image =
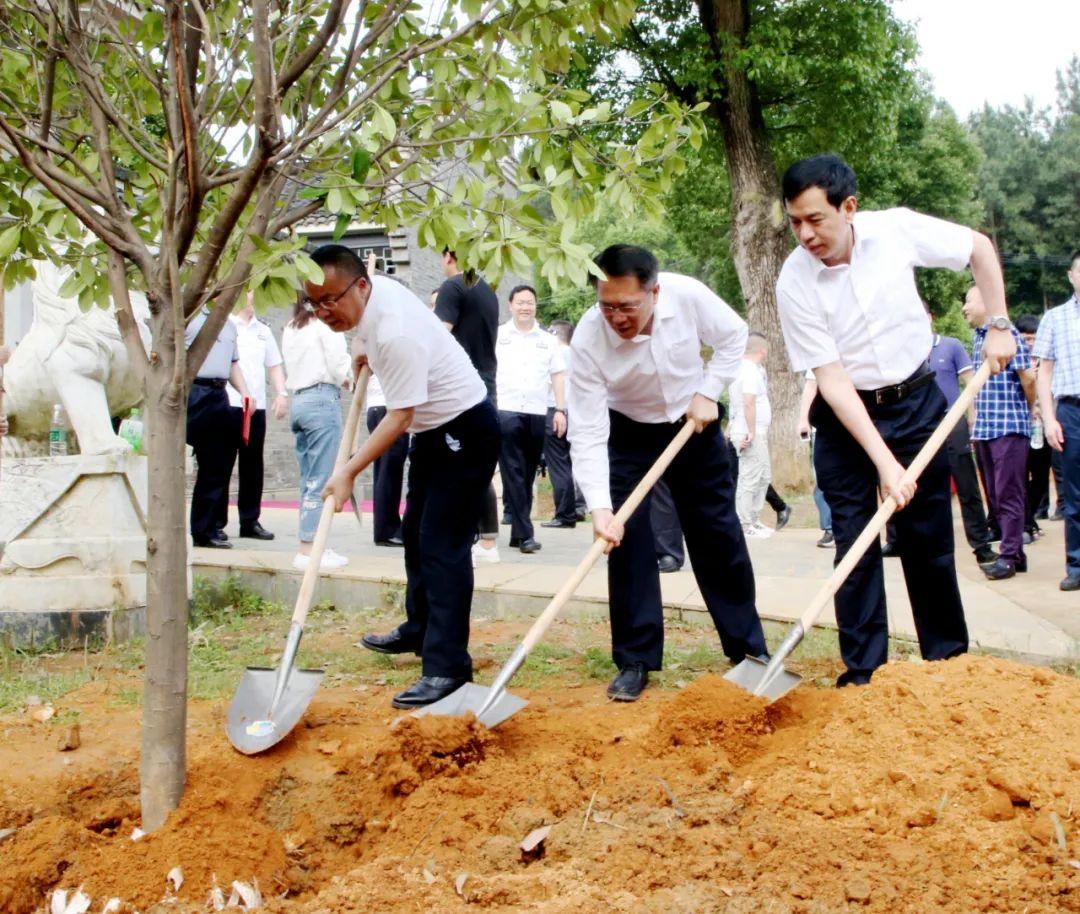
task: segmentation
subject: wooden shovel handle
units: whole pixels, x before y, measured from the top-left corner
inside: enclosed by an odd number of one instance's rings
[[[878,539],[888,520],[896,511],[896,501],[889,495],[884,500],[869,523],[834,570],[830,577],[817,593],[800,618],[803,630],[808,631],[828,603],[834,596],[873,541]],[[903,481],[916,481],[966,412],[974,398],[989,377],[991,367],[989,361],[984,361],[977,372],[908,467],[902,477]]]
[[[586,575],[610,545],[604,539],[596,539],[584,557],[528,631],[523,640],[522,646],[526,652],[530,652],[544,635],[551,623],[580,585]],[[688,419],[680,430],[657,459],[614,516],[615,521],[625,524],[694,432],[694,423]]]
[[[309,564],[305,570],[297,597],[292,618],[293,624],[304,625],[320,572],[321,561],[329,535],[336,506],[333,498],[328,498],[323,503],[322,511],[310,555]],[[365,364],[357,378],[350,407],[342,434],[335,462],[335,472],[341,468],[349,458],[351,447],[355,437],[370,375],[370,369]]]

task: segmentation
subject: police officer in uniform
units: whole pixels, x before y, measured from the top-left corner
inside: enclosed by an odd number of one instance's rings
[[[664,632],[659,578],[648,496],[623,528],[613,515],[688,418],[697,429],[664,474],[681,522],[696,579],[730,661],[766,654],[765,641],[756,608],[753,572],[741,526],[736,516],[728,453],[719,424],[718,397],[734,377],[746,346],[747,324],[704,284],[687,276],[659,272],[655,256],[640,247],[619,244],[607,248],[595,261],[607,278],[596,283],[598,303],[581,318],[572,343],[571,413],[570,436],[574,470],[592,514],[595,534],[611,543],[608,572],[613,658],[620,671],[607,690],[612,700],[635,701],[648,682],[648,671],[661,668]],[[702,342],[714,350],[707,365],[701,358]]]
[[[219,526],[221,502],[226,499],[231,470],[237,454],[237,440],[232,431],[231,412],[225,386],[230,381],[244,399],[250,396],[239,362],[236,326],[227,319],[192,382],[187,411],[186,440],[193,447],[197,465],[197,470],[190,510],[190,530],[195,546],[210,548],[231,548],[232,544]],[[205,308],[188,323],[185,332],[185,347],[190,348],[209,315],[209,310]]]
[[[413,709],[443,698],[473,678],[468,642],[473,576],[470,552],[482,508],[482,494],[493,476],[499,444],[498,419],[485,385],[464,350],[426,306],[401,284],[385,276],[369,277],[362,261],[349,248],[326,244],[311,255],[324,272],[322,284],[307,282],[306,291],[313,312],[335,332],[357,329],[353,352],[358,362],[367,362],[381,382],[388,413],[352,458],[329,480],[323,497],[333,497],[339,508],[350,498],[354,477],[409,430],[413,431],[406,510],[402,526],[406,572],[406,621],[388,634],[365,634],[362,644],[380,653],[419,653],[422,658],[422,678],[392,699],[395,707]]]
[[[898,546],[923,658],[934,660],[966,652],[968,635],[956,577],[948,457],[942,448],[916,483],[901,481],[906,467],[942,419],[947,404],[927,363],[933,337],[914,281],[913,266],[971,269],[992,319],[984,350],[996,373],[1009,362],[1016,350],[1006,309],[1001,269],[990,240],[971,229],[902,208],[858,213],[854,171],[836,155],[821,155],[794,163],[783,176],[783,195],[789,221],[799,245],[788,257],[777,282],[778,308],[791,365],[796,372],[812,369],[819,388],[808,417],[816,430],[814,461],[818,483],[830,506],[838,563],[876,512],[879,488],[895,499]],[[874,542],[834,598],[845,670],[837,685],[864,684],[887,658],[888,636],[881,548]]]
[[[502,440],[499,464],[503,487],[503,499],[511,518],[511,548],[516,547],[525,555],[539,551],[542,545],[535,540],[533,524],[530,517],[533,501],[533,485],[543,450],[548,389],[552,390],[555,402],[552,426],[556,435],[565,435],[567,422],[563,358],[557,341],[540,327],[536,319],[536,292],[531,286],[519,285],[512,290],[509,297],[511,319],[499,327],[497,338],[497,398]]]

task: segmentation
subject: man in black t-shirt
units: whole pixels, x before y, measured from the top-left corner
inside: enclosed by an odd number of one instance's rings
[[[497,296],[484,279],[471,272],[469,277],[459,268],[454,251],[443,249],[443,269],[447,278],[440,287],[436,295],[435,313],[465,350],[486,386],[492,403],[497,405],[495,391],[497,362],[495,349],[499,320],[499,305]],[[498,519],[494,485],[488,487],[479,532],[479,541],[473,549],[473,564],[499,562],[497,545]]]

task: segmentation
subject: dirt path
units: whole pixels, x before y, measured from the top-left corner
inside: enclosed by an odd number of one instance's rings
[[[80,711],[82,746],[73,752],[57,752],[57,731],[21,717],[0,720],[0,827],[17,829],[0,843],[0,911],[25,914],[41,908],[50,888],[83,886],[98,910],[112,896],[144,912],[166,895],[166,873],[180,865],[185,879],[169,911],[204,911],[212,885],[256,880],[271,910],[287,913],[454,910],[804,912],[1080,912],[1080,680],[989,658],[968,657],[939,664],[893,663],[866,688],[837,691],[804,686],[768,709],[715,676],[704,676],[678,692],[652,690],[635,706],[610,705],[596,683],[573,688],[545,683],[524,712],[490,734],[460,722],[411,721],[391,732],[387,687],[324,689],[294,734],[266,755],[249,759],[230,750],[223,733],[223,703],[196,703],[191,707],[189,784],[183,805],[158,834],[131,841],[138,819],[137,710],[108,710],[101,683],[88,686],[65,701]],[[545,824],[552,830],[529,861],[518,846],[530,831]]]

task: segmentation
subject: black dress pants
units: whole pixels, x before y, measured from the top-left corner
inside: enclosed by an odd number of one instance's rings
[[[530,517],[533,503],[533,485],[543,450],[545,416],[499,410],[498,415],[501,431],[501,449],[498,460],[503,490],[503,504],[511,519],[511,538],[522,541],[534,538],[534,528]]]
[[[736,515],[727,446],[718,423],[711,423],[702,433],[693,435],[664,473],[685,537],[697,583],[720,637],[724,653],[733,662],[766,653],[761,623],[756,610],[753,572],[742,529]],[[647,496],[627,522],[622,543],[609,554],[608,578],[613,658],[619,669],[636,662],[654,671],[661,668],[664,636],[662,605],[653,531],[650,522],[651,496]],[[610,487],[614,507],[618,509],[681,427],[683,423],[642,424],[611,410],[609,443]]]
[[[572,470],[569,441],[565,434],[561,437],[555,435],[553,427],[554,408],[548,408],[545,420],[545,432],[543,453],[553,490],[555,511],[554,519],[567,523],[575,523],[578,513],[578,509]]]
[[[194,382],[189,395],[186,429],[186,442],[193,447],[197,468],[190,512],[190,530],[195,542],[207,541],[219,528],[221,505],[227,502],[229,481],[237,450],[237,440],[231,425],[231,410],[224,386],[211,386]]]
[[[409,434],[401,434],[393,443],[388,450],[373,462],[373,534],[375,542],[382,542],[401,536],[401,526],[400,505],[404,470],[409,448]],[[366,414],[366,424],[370,434],[386,415],[386,406],[369,407]]]
[[[247,530],[259,522],[264,483],[264,448],[266,432],[266,411],[262,409],[254,410],[251,416],[248,444],[243,444],[243,408],[230,406],[230,426],[234,435],[236,447],[236,458],[235,463],[238,467],[238,493],[237,504],[240,530]],[[225,496],[220,502],[217,521],[219,529],[224,529],[228,522],[228,482]],[[229,466],[229,481],[231,481],[234,465]]]
[[[935,455],[918,481],[916,494],[908,506],[894,515],[899,550],[922,656],[927,660],[945,659],[967,651],[968,637],[955,569],[949,462],[944,449]],[[832,511],[836,551],[835,563],[839,563],[877,510],[879,477],[872,461],[819,394],[812,405],[809,419],[817,431],[814,458],[818,483]],[[859,561],[835,598],[841,654],[847,669],[837,684],[868,681],[874,670],[887,660],[888,630],[882,559],[879,543],[874,542]],[[931,434],[946,411],[946,400],[935,383],[920,388],[898,403],[886,406],[867,405],[868,413],[888,447],[902,465],[908,465]]]
[[[428,676],[471,678],[472,668],[468,651],[469,621],[473,588],[472,546],[479,521],[484,491],[493,476],[499,448],[499,421],[493,406],[486,400],[441,426],[412,436],[405,514],[402,523],[406,572],[406,622],[399,628],[404,637],[422,642],[422,674]]]
[[[673,557],[681,567],[685,562],[682,528],[670,489],[665,481],[661,478],[654,487],[651,494],[650,521],[654,536],[656,557],[658,561],[665,556]]]

